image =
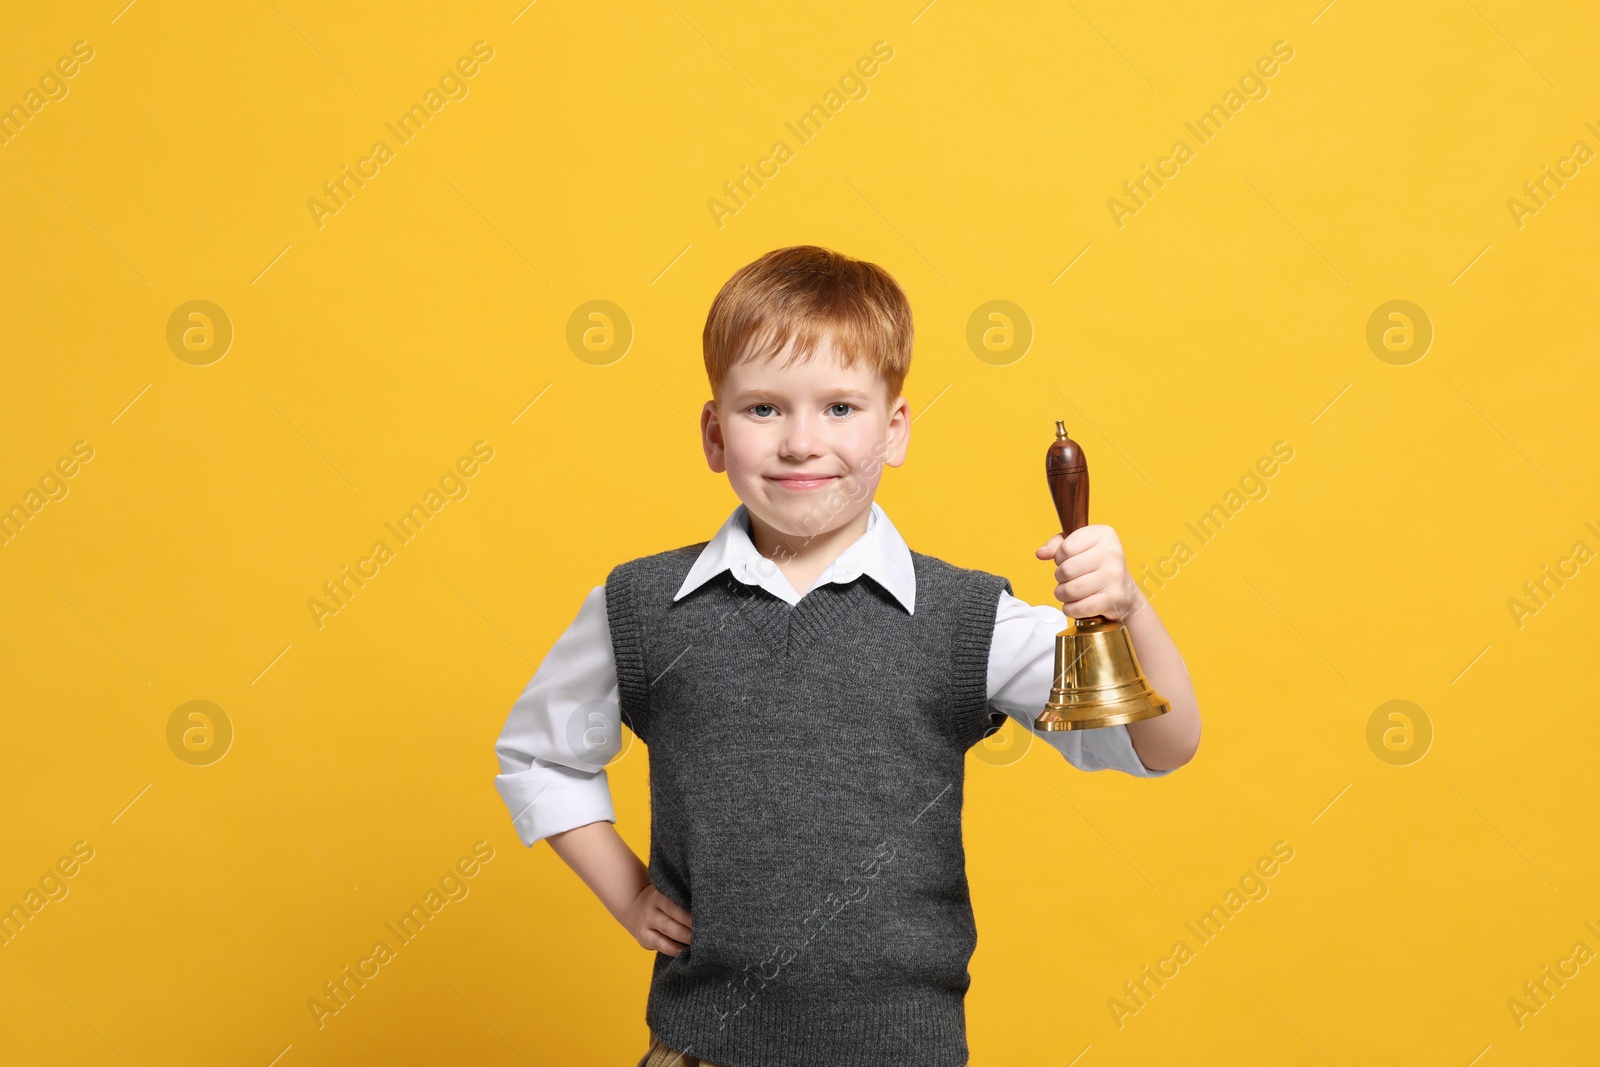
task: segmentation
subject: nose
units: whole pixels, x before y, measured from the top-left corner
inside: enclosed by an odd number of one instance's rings
[[[787,458],[804,459],[817,455],[814,439],[814,428],[811,415],[801,411],[785,420],[785,430],[780,447],[780,454]]]

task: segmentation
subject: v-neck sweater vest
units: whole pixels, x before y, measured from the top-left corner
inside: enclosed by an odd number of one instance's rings
[[[987,710],[987,667],[999,595],[1009,580],[912,551],[917,597],[912,615],[870,576],[814,588],[793,605],[724,571],[675,603],[672,599],[706,542],[621,563],[607,576],[606,597],[622,718],[648,747],[651,807],[650,876],[658,891],[693,915],[692,942],[676,955],[656,954],[645,1022],[669,1047],[727,1067],[887,1067],[959,1067],[968,1059],[964,1007],[976,934],[966,875],[961,820],[965,752],[1004,721]]]

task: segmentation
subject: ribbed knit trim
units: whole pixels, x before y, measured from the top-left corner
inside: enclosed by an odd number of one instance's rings
[[[712,987],[673,999],[671,1013],[646,1011],[646,1024],[669,1048],[727,1067],[819,1067],[817,1049],[828,1048],[827,1067],[960,1067],[968,1061],[963,994],[951,992],[909,993],[899,996],[847,995],[843,1000],[797,1003],[780,989],[753,989],[737,1013],[729,1013],[729,990]]]
[[[789,653],[797,652],[832,629],[848,615],[859,609],[858,599],[871,596],[862,579],[843,585],[832,583],[811,591],[792,609],[788,619],[789,629]]]
[[[722,577],[728,588],[740,602],[737,613],[726,618],[724,625],[737,626],[741,624],[762,635],[780,656],[784,654],[784,639],[789,616],[793,609],[773,593],[759,586],[745,584],[726,571]]]
[[[861,580],[844,585],[833,583],[811,591],[794,607],[789,622],[792,649],[803,646],[834,627],[835,623],[846,615],[853,600],[863,591]]]
[[[791,605],[765,589],[743,585],[729,575],[726,579],[739,597],[746,601],[739,609],[737,621],[762,635],[780,658],[801,652],[814,641],[830,632],[850,614],[861,609],[859,599],[876,596],[876,583],[867,588],[868,578],[845,584],[829,583],[807,592],[796,605]]]
[[[614,567],[606,581],[606,608],[617,672],[620,713],[622,720],[635,734],[648,743],[648,690],[639,613],[635,608],[635,594],[632,582],[632,568],[628,562]]]
[[[964,747],[969,747],[983,738],[995,726],[987,710],[987,674],[1000,590],[1011,591],[1009,580],[975,572],[969,574],[960,608],[960,622],[953,641],[952,715],[962,730],[961,737]]]

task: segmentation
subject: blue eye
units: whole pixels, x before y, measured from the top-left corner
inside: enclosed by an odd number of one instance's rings
[[[843,417],[855,410],[854,405],[844,402],[838,402],[830,406],[832,408],[838,408],[842,407],[847,410],[840,416]]]
[[[755,412],[759,408],[773,408],[770,404],[763,403],[761,404],[752,405],[748,410]]]

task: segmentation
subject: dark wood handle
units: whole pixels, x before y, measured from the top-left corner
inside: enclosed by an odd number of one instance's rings
[[[1069,437],[1062,420],[1056,420],[1056,440],[1052,442],[1047,453],[1046,469],[1049,486],[1057,511],[1062,533],[1067,536],[1088,523],[1089,491],[1089,475],[1086,460],[1080,445]]]
[[[1063,420],[1056,420],[1056,436],[1047,453],[1046,468],[1047,478],[1063,535],[1068,535],[1088,524],[1089,490],[1089,474],[1085,456],[1079,444],[1069,438]],[[1094,615],[1080,621],[1105,621],[1102,616]],[[1076,624],[1069,620],[1069,630]]]

